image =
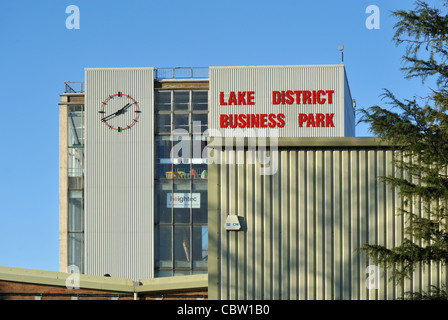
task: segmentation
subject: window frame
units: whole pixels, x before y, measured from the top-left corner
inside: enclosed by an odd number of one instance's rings
[[[157,199],[154,204],[155,215],[154,220],[155,234],[154,271],[156,277],[174,276],[180,274],[192,274],[207,273],[208,258],[208,218],[196,221],[195,217],[197,214],[191,204],[189,208],[188,219],[179,221],[176,211],[182,211],[184,208],[174,208],[173,204],[170,209],[169,220],[160,220],[158,205],[168,205],[167,194],[183,193],[175,187],[182,185],[189,185],[185,193],[189,193],[190,198],[194,192],[195,183],[205,183],[205,191],[200,193],[207,195],[207,176],[194,175],[192,171],[193,165],[193,151],[194,135],[203,136],[205,130],[193,131],[193,115],[202,114],[207,114],[207,123],[201,126],[207,128],[209,123],[208,90],[182,89],[160,89],[155,95],[155,122],[159,114],[170,114],[170,132],[159,132],[155,123],[155,141],[165,141],[167,136],[170,136],[169,141],[170,153],[170,159],[159,157],[158,150],[159,146],[156,142],[155,159],[156,174],[154,178],[154,198]],[[189,139],[189,157],[184,165],[189,168],[190,174],[184,178],[174,174],[170,176],[158,171],[158,165],[162,165],[161,160],[165,161],[164,165],[170,165],[171,173],[175,171],[176,164],[171,152],[177,141],[174,137]],[[180,228],[188,228],[189,262],[178,264],[176,260],[176,231]],[[159,261],[160,253],[160,233],[162,228],[170,228],[171,244],[171,259],[169,263]],[[189,91],[188,108],[180,110],[175,109],[175,93]],[[207,96],[205,100],[207,107],[202,110],[193,110],[193,97],[196,91]],[[176,130],[174,117],[179,114],[188,114],[188,130]],[[170,108],[159,109],[157,98],[162,93],[170,92]],[[155,193],[160,191],[158,185],[169,184],[166,195],[159,196]],[[206,236],[201,234],[202,238],[197,238],[197,229],[201,230],[207,229]],[[205,261],[195,260],[195,257],[205,257]],[[205,244],[207,249],[207,253],[203,253]],[[162,150],[163,156],[167,154],[166,150]],[[201,246],[196,248],[198,242]],[[201,160],[203,154],[201,149]]]

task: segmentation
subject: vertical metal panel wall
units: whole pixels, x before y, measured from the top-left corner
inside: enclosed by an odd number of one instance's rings
[[[353,107],[350,92],[346,78],[344,65],[301,65],[297,66],[249,66],[209,67],[210,85],[210,123],[211,135],[217,135],[215,131],[219,131],[219,135],[228,137],[259,136],[268,137],[274,135],[273,128],[220,128],[220,114],[258,114],[283,113],[285,117],[285,126],[281,128],[276,128],[278,137],[320,137],[324,136],[333,137],[354,136],[355,121],[353,116],[347,116],[347,112],[353,115]],[[273,104],[273,91],[286,91],[289,90],[334,90],[331,104],[327,101],[323,104],[277,104]],[[333,122],[335,127],[314,127],[298,126],[298,113],[312,114],[321,113],[334,113]],[[220,92],[224,92],[225,102],[231,91],[235,92],[242,91],[254,91],[254,105],[220,105]]]
[[[85,69],[86,89],[85,117],[86,121],[85,163],[85,273],[95,275],[111,274],[110,276],[136,279],[153,277],[153,137],[154,133],[153,126],[153,97],[154,79],[153,68],[109,68],[105,69]],[[129,129],[121,132],[109,129],[101,120],[98,112],[102,102],[110,95],[119,91],[131,96],[137,101],[141,113],[137,123]]]
[[[344,91],[344,130],[345,128],[344,137],[355,137],[355,122],[356,124],[355,115],[355,108],[350,89],[347,76],[345,71],[345,69],[343,73]]]
[[[252,154],[247,150],[213,151],[218,153],[221,160],[209,165],[209,299],[332,299],[394,299],[402,297],[405,292],[427,290],[429,284],[440,285],[447,284],[446,267],[434,266],[418,269],[413,279],[405,282],[404,287],[396,286],[388,281],[389,275],[379,268],[379,289],[368,289],[366,281],[369,276],[366,269],[369,264],[364,254],[358,254],[355,250],[365,243],[385,245],[392,248],[403,240],[404,217],[396,214],[396,210],[402,203],[397,193],[377,180],[379,176],[398,174],[390,164],[393,154],[391,150],[378,146],[378,142],[372,138],[343,138],[334,144],[332,138],[302,139],[292,147],[278,147],[278,171],[272,175],[259,175],[260,164],[249,164]],[[224,226],[227,214],[235,214],[242,218],[242,231],[226,231]]]

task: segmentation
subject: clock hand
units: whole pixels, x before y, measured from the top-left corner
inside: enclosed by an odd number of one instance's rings
[[[125,109],[130,108],[128,107],[132,104],[129,103],[126,105],[125,106],[114,113],[111,114],[101,119],[104,121],[105,121],[111,117],[119,115],[123,113],[124,113]]]
[[[122,108],[116,112],[116,116],[117,115],[124,113],[124,112],[131,104],[129,103]]]
[[[105,121],[111,117],[118,115],[116,114],[118,113],[113,113],[107,116],[102,118],[102,121]]]

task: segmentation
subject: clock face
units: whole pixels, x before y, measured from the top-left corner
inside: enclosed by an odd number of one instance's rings
[[[130,128],[137,122],[140,112],[137,102],[130,96],[121,92],[119,92],[109,96],[102,102],[101,107],[99,112],[100,116],[101,122],[111,129],[121,132]]]

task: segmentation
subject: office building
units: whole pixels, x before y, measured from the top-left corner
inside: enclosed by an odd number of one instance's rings
[[[74,268],[87,275],[100,276],[107,274],[115,277],[138,280],[180,276],[207,275],[209,299],[389,299],[399,297],[402,290],[413,288],[419,290],[431,283],[442,283],[447,276],[441,265],[418,271],[417,278],[400,290],[387,281],[387,274],[379,274],[372,288],[366,284],[369,261],[354,252],[363,242],[396,245],[403,239],[404,219],[394,214],[402,204],[396,192],[378,182],[378,176],[397,173],[390,164],[394,152],[377,139],[355,137],[355,106],[344,65],[307,66],[250,66],[195,68],[88,68],[83,83],[67,83],[59,105],[60,125],[60,272]]]

